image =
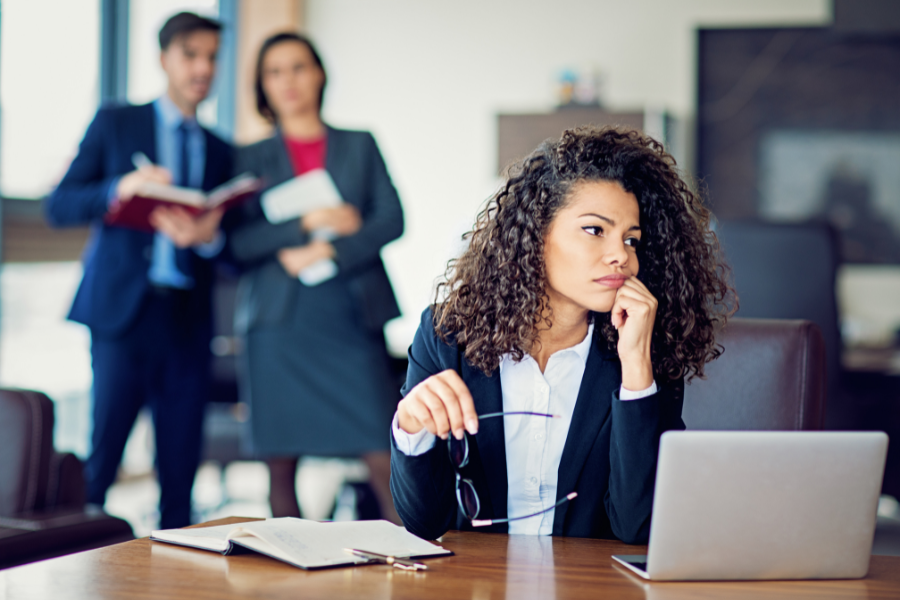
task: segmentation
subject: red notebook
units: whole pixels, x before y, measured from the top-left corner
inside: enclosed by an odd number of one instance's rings
[[[108,224],[150,232],[155,231],[149,222],[149,216],[156,207],[163,206],[179,206],[195,216],[205,213],[218,207],[231,208],[250,198],[260,187],[260,181],[249,173],[245,173],[216,188],[207,194],[198,190],[154,183],[147,183],[141,186],[133,197],[128,201],[119,203],[117,208],[108,213],[104,220]]]

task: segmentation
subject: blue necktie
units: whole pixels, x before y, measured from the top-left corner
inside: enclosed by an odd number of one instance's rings
[[[190,158],[188,145],[189,141],[189,131],[186,124],[183,120],[177,129],[177,139],[180,150],[180,170],[176,184],[182,187],[191,187],[190,183]]]

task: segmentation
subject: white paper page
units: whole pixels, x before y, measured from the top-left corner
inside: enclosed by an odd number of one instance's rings
[[[151,531],[151,538],[220,551],[227,550],[229,534],[241,529],[242,525],[226,525],[201,528],[158,530]]]
[[[150,181],[152,182],[143,182],[136,191],[135,195],[161,199],[188,205],[202,207],[206,201],[206,196],[204,193],[194,189],[163,184]]]
[[[261,206],[268,221],[275,224],[303,216],[316,209],[336,207],[343,203],[341,195],[327,171],[323,169],[317,169],[291,179],[268,190],[261,197]]]
[[[278,518],[254,522],[233,538],[239,538],[240,543],[257,550],[274,556],[303,567],[316,567],[355,562],[366,562],[363,560],[356,560],[339,548],[335,549],[332,545],[322,543],[325,536],[323,529],[324,523],[309,520],[293,518]]]
[[[440,546],[424,540],[410,533],[404,528],[383,520],[372,520],[368,521],[342,522],[326,523],[328,529],[327,533],[329,542],[336,544],[342,548],[352,548],[401,557],[450,553]]]
[[[385,521],[368,521],[325,523],[293,518],[281,518],[245,524],[240,541],[255,549],[277,556],[304,567],[318,567],[367,561],[350,555],[343,548],[352,548],[398,556],[449,553],[442,548],[413,536],[404,529]],[[253,540],[242,537],[250,532],[268,545],[269,549]]]
[[[214,207],[237,195],[257,189],[258,185],[258,179],[251,173],[243,173],[212,190],[208,195],[206,204],[210,207]]]

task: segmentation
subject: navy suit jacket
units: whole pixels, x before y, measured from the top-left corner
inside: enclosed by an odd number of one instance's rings
[[[558,472],[557,500],[576,490],[578,497],[556,508],[552,535],[617,539],[634,545],[648,541],[660,434],[667,430],[685,428],[682,418],[683,381],[662,382],[656,395],[624,402],[618,399],[622,367],[615,353],[608,350],[596,327]],[[431,450],[419,456],[407,456],[398,449],[392,435],[391,487],[396,507],[407,529],[422,538],[435,539],[450,529],[473,529],[457,508],[454,472],[448,457],[447,443],[439,439]],[[437,337],[432,322],[432,309],[426,309],[409,353],[409,369],[403,395],[425,378],[447,369],[457,370],[473,396],[478,414],[503,411],[500,377],[496,370],[490,377],[466,363],[455,343],[446,344]],[[468,435],[470,462],[462,471],[473,482],[482,504],[479,519],[507,518],[508,484],[503,418],[483,420],[476,435]],[[504,523],[476,530],[506,532],[509,527]]]
[[[115,336],[125,331],[135,318],[150,284],[148,274],[152,256],[153,234],[105,224],[102,220],[107,213],[110,187],[117,178],[133,170],[132,155],[140,151],[156,163],[155,112],[152,103],[138,106],[103,107],[99,110],[84,136],[77,155],[60,183],[45,201],[45,214],[50,225],[55,227],[91,225],[92,233],[84,254],[84,275],[69,314],[70,319],[87,325],[95,335]],[[229,179],[232,169],[232,151],[229,145],[205,129],[206,154],[203,190],[209,191]],[[201,258],[190,250],[177,250],[189,254],[195,283],[189,305],[193,319],[209,319],[212,270],[210,261]]]
[[[368,330],[380,332],[387,321],[401,314],[389,279],[380,256],[381,248],[403,234],[404,220],[401,204],[375,140],[369,132],[327,128],[325,166],[344,200],[359,209],[363,222],[361,229],[353,235],[339,238],[331,242],[336,251],[336,262],[342,274],[346,275],[362,323]],[[276,224],[268,222],[258,201],[246,203],[237,213],[241,220],[229,237],[230,250],[234,259],[245,268],[238,291],[235,329],[242,334],[260,325],[276,325],[284,323],[302,286],[296,278],[288,276],[276,258],[279,249],[307,244],[310,236],[301,230],[298,218]],[[283,136],[279,132],[274,136],[238,150],[236,157],[236,172],[249,171],[262,178],[267,189],[295,177]]]

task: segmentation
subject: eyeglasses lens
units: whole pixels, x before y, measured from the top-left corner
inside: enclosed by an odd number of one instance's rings
[[[467,441],[464,437],[463,440],[457,440],[452,436],[449,437],[449,453],[451,461],[454,467],[459,468],[463,467],[467,464],[468,454],[468,448]]]
[[[471,519],[476,519],[480,510],[480,502],[472,484],[469,480],[461,479],[458,484],[458,497],[467,517]]]

